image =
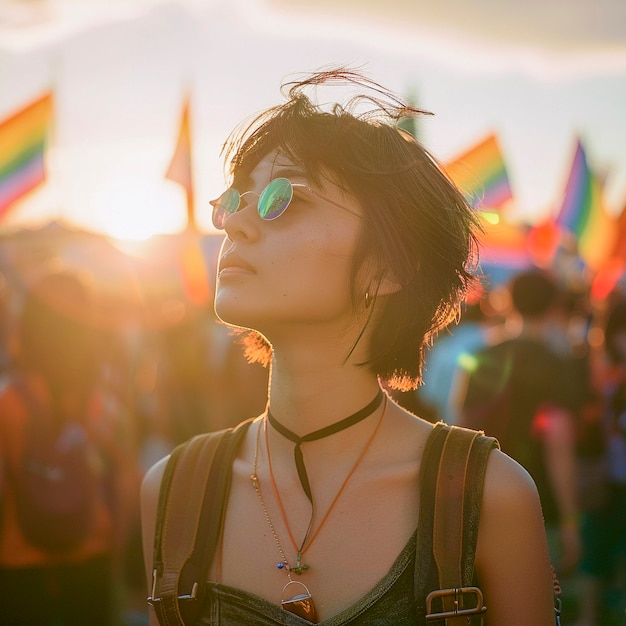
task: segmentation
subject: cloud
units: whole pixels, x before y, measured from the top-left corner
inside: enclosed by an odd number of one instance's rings
[[[626,5],[622,0],[553,0],[549,1],[484,0],[468,3],[464,0],[452,0],[442,3],[412,0],[305,0],[243,0],[248,9],[256,7],[256,14],[273,9],[273,20],[279,13],[291,19],[291,24],[301,23],[303,31],[310,33],[347,36],[346,22],[350,23],[349,36],[368,39],[386,49],[430,55],[451,66],[467,65],[467,53],[471,52],[473,68],[481,72],[494,72],[519,70],[532,75],[552,79],[559,76],[620,73],[626,70]]]

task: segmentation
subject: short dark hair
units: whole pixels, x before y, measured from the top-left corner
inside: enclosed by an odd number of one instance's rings
[[[356,304],[365,294],[358,293],[356,276],[365,266],[379,276],[388,272],[402,289],[386,297],[382,312],[373,323],[369,358],[365,364],[391,387],[404,390],[416,387],[421,381],[424,349],[438,331],[457,318],[461,301],[473,278],[473,264],[477,263],[476,220],[473,209],[428,151],[413,137],[396,125],[400,119],[426,113],[405,104],[392,93],[358,73],[343,68],[313,73],[302,80],[283,84],[287,102],[267,110],[234,131],[223,146],[226,163],[233,178],[249,174],[264,157],[276,150],[301,168],[312,184],[319,185],[325,175],[360,203],[365,217],[353,261],[352,299]],[[317,105],[304,93],[305,89],[328,84],[347,84],[366,90],[343,105],[336,104],[329,110]],[[271,352],[266,342],[254,335],[247,337],[247,355],[252,360],[269,362]],[[357,113],[358,106],[369,105],[368,111]]]
[[[536,318],[545,315],[558,300],[559,290],[555,280],[546,271],[536,270],[529,270],[518,274],[512,279],[510,291],[513,306],[523,317]]]

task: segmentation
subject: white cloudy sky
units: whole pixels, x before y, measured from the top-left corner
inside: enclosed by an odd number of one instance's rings
[[[184,86],[191,86],[194,135],[194,169],[201,223],[207,224],[207,200],[220,193],[223,181],[218,149],[229,130],[244,117],[279,100],[279,84],[286,75],[336,63],[365,67],[371,77],[403,94],[415,93],[420,106],[436,113],[422,125],[422,139],[439,159],[450,159],[492,130],[500,136],[517,202],[517,213],[533,220],[556,208],[578,134],[583,139],[591,164],[605,175],[608,209],[617,213],[626,203],[626,2],[603,0],[491,0],[432,2],[417,0],[195,0],[81,0],[0,0],[0,118],[5,116],[45,88],[53,85],[57,104],[49,183],[13,209],[4,228],[47,217],[62,217],[88,227],[137,236],[156,230],[172,230],[182,226],[183,202],[179,188],[162,177],[172,150]]]

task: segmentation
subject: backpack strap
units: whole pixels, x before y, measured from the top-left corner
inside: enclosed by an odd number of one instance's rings
[[[197,436],[173,450],[163,475],[158,504],[153,557],[153,579],[151,596],[147,599],[153,606],[160,623],[169,626],[191,624],[202,607],[203,583],[220,536],[226,510],[226,495],[230,487],[232,458],[252,419],[233,428]],[[203,529],[201,543],[198,534],[199,527]]]
[[[478,532],[483,483],[489,452],[498,445],[495,439],[476,431],[438,423],[430,437],[424,452],[420,474],[420,528],[418,532],[418,555],[431,555],[430,559],[416,559],[429,564],[419,566],[416,562],[416,583],[423,587],[417,590],[418,598],[426,597],[426,624],[448,624],[448,620],[482,615],[485,611],[481,590],[474,585],[474,561]]]

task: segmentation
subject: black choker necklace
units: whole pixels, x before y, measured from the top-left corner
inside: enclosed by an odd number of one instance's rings
[[[268,407],[268,419],[273,428],[286,438],[295,443],[294,454],[295,463],[300,481],[304,491],[311,503],[313,502],[311,489],[305,465],[301,448],[301,444],[321,439],[346,429],[369,417],[381,405],[384,395],[380,388],[375,398],[363,408],[349,416],[333,424],[300,437],[280,423],[272,414]]]

